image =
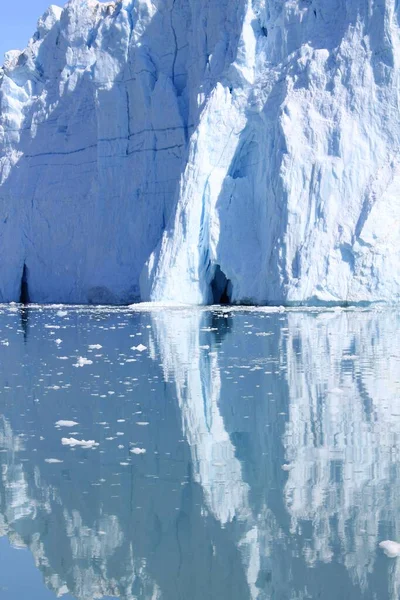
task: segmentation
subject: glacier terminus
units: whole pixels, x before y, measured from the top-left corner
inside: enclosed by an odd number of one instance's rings
[[[140,301],[192,304],[220,303],[288,305],[394,303],[400,300],[400,4],[395,0],[120,0],[113,2],[70,0],[63,9],[52,5],[39,20],[37,29],[25,50],[7,52],[0,75],[0,302],[25,301],[43,303],[128,304]]]

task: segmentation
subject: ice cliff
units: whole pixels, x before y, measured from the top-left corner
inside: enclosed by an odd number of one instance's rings
[[[399,4],[394,0],[127,0],[105,3],[89,0],[70,0],[64,9],[50,6],[24,52],[7,52],[0,74],[0,300],[118,304],[144,300],[200,304],[220,301],[265,304],[398,301],[400,296],[400,240],[399,215],[400,173],[399,75],[400,49]]]

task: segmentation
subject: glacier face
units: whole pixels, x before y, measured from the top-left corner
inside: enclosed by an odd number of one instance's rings
[[[122,304],[142,300],[203,304],[221,301],[267,304],[398,301],[400,294],[400,231],[398,226],[400,181],[399,69],[400,53],[399,5],[393,0],[129,0],[101,4],[95,0],[70,0],[64,9],[51,7],[38,22],[38,30],[24,52],[9,52],[0,75],[0,301],[19,300],[22,287],[30,301]]]

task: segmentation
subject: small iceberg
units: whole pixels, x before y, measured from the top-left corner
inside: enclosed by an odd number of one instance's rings
[[[146,449],[137,447],[130,449],[130,452],[136,455],[146,454]]]
[[[139,346],[134,346],[130,349],[132,350],[136,350],[140,352],[144,352],[147,348],[145,345],[141,344],[137,345]]]
[[[93,440],[86,441],[84,440],[78,440],[74,438],[62,438],[61,443],[62,441],[62,445],[74,447],[79,446],[83,448],[93,448],[99,446],[99,443],[97,443]]]
[[[72,365],[75,367],[82,367],[86,365],[90,365],[93,364],[93,361],[88,359],[84,357],[79,357],[76,364]]]
[[[400,556],[400,543],[398,543],[394,541],[388,540],[386,540],[379,543],[379,547],[383,549],[384,553],[390,558],[394,558]]]
[[[66,427],[70,428],[79,425],[79,423],[71,420],[60,420],[55,423],[56,428],[57,427]]]

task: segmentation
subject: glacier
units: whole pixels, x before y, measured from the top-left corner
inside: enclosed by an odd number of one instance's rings
[[[155,0],[120,0],[113,2],[70,0],[63,9],[52,5],[39,20],[37,30],[24,51],[8,51],[0,75],[0,301],[126,304],[142,301],[194,304],[217,303],[275,305],[398,302],[400,295],[400,126],[399,121],[400,7],[396,0]]]

